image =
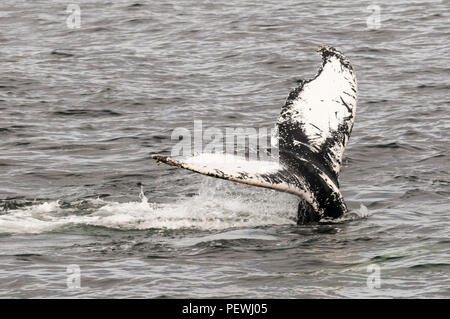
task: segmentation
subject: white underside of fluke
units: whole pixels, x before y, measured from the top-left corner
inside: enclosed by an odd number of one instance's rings
[[[296,195],[306,200],[315,209],[319,209],[315,198],[306,185],[307,184],[304,176],[290,173],[288,168],[275,161],[264,161],[250,160],[237,156],[226,154],[220,154],[204,153],[189,158],[177,160],[158,154],[152,155],[156,160],[175,167],[182,168],[205,175],[250,185],[268,188]],[[296,181],[296,185],[285,181],[277,183],[270,182],[267,177],[272,175],[282,174]]]

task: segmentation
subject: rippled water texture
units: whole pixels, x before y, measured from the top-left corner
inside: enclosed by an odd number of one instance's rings
[[[265,297],[284,298],[315,297],[450,297],[449,193],[450,20],[449,1],[261,1],[254,5],[241,1],[106,1],[96,0],[76,1],[81,10],[81,28],[68,28],[67,1],[0,1],[0,297]],[[155,164],[150,158],[151,153],[169,154],[174,143],[170,135],[177,126],[192,130],[194,120],[202,120],[204,127],[272,127],[289,92],[303,78],[313,77],[321,61],[315,51],[318,44],[330,44],[345,52],[355,66],[359,84],[359,102],[356,122],[345,156],[340,181],[342,191],[354,217],[336,224],[295,226],[296,197],[289,195],[213,179]],[[80,267],[81,289],[71,285],[70,272]],[[381,287],[370,288],[371,277],[379,272]],[[375,16],[380,9],[380,25]]]

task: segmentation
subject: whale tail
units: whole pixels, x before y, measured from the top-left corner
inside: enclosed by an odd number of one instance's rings
[[[279,158],[275,161],[258,161],[227,154],[215,154],[205,153],[179,160],[157,154],[151,155],[156,161],[206,175],[251,185],[269,188],[294,194],[300,197],[298,223],[305,223],[317,221],[323,218],[337,218],[346,212],[347,208],[338,187],[338,180],[343,154],[351,133],[356,113],[357,97],[357,84],[355,74],[349,61],[340,51],[328,46],[320,46],[318,51],[322,57],[322,65],[314,78],[302,81],[298,87],[291,91],[282,109],[277,123]]]

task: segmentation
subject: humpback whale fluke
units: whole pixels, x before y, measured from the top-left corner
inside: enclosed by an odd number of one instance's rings
[[[225,154],[201,154],[178,161],[166,156],[155,154],[151,156],[157,161],[203,174],[233,181],[277,190],[294,194],[300,197],[297,222],[301,224],[320,221],[325,218],[338,218],[348,211],[339,189],[338,179],[344,150],[348,142],[355,118],[357,101],[357,84],[355,74],[349,61],[341,52],[330,46],[319,46],[318,51],[322,58],[322,65],[314,78],[301,81],[298,87],[291,91],[283,107],[277,122],[279,157],[278,162],[266,161],[250,161],[236,156]]]

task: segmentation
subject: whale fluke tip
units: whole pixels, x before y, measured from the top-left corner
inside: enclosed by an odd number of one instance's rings
[[[325,45],[319,45],[317,49],[317,52],[324,58],[328,56],[336,55],[337,56],[341,58],[345,58],[345,55],[344,57],[343,53],[331,46]]]

